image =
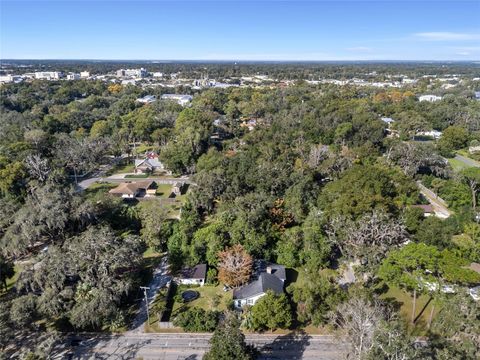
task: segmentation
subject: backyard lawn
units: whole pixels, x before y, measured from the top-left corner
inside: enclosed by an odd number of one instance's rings
[[[172,192],[172,184],[158,184],[156,191],[156,196],[158,196],[164,198],[168,198]]]
[[[386,293],[381,295],[380,298],[385,299],[392,300],[394,304],[398,305],[400,308],[400,313],[406,322],[410,324],[413,301],[413,297],[408,293],[396,287],[391,287]],[[426,295],[417,295],[416,308],[415,316],[417,317],[414,333],[421,334],[426,330],[433,302],[428,300],[430,300],[430,296]],[[438,313],[439,308],[437,305],[433,317]]]
[[[188,303],[184,303],[176,300],[173,306],[172,315],[173,317],[181,310],[193,307],[199,307],[206,310],[216,310],[225,311],[232,300],[233,291],[223,292],[223,285],[196,287],[190,287],[183,285],[177,287],[176,295],[180,295],[184,290],[191,289],[199,292],[199,298]]]

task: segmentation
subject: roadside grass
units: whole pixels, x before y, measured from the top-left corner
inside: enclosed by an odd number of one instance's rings
[[[115,183],[101,182],[103,183],[95,182],[89,188],[84,191],[85,195],[89,197],[93,197],[99,193],[106,193],[110,190],[118,186],[119,185]]]
[[[448,161],[452,167],[455,172],[459,172],[464,169],[467,168],[471,167],[469,166],[463,162],[454,158],[449,158]]]
[[[128,163],[123,163],[123,160],[122,162],[118,164],[108,171],[107,171],[106,175],[109,176],[110,176],[117,173],[117,174],[130,173],[134,172],[134,168],[135,168],[134,164],[132,162]]]
[[[149,174],[126,174],[124,178],[143,179],[148,178],[149,176]]]

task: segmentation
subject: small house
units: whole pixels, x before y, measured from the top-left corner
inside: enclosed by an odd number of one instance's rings
[[[139,181],[137,182],[129,182],[121,183],[115,188],[110,190],[109,193],[115,196],[126,198],[131,198],[155,196],[156,188],[156,183],[153,181]]]
[[[144,159],[135,159],[135,168],[134,172],[137,174],[143,174],[150,173],[158,171],[165,171],[164,165],[159,159],[157,154],[151,152],[147,153]]]
[[[188,267],[181,270],[179,274],[175,279],[178,284],[189,285],[198,285],[202,286],[205,284],[207,269],[207,264],[199,264],[193,267]]]
[[[424,205],[422,204],[418,204],[420,205],[413,205],[410,207],[414,208],[418,208],[422,210],[424,214],[425,217],[435,215],[435,212],[433,206],[428,204]]]
[[[243,286],[233,290],[233,296],[234,306],[239,309],[246,305],[253,306],[257,300],[266,295],[267,291],[272,291],[276,294],[282,294],[284,291],[284,284],[286,277],[285,266],[274,264],[269,264],[263,273],[263,270],[258,276],[258,278]]]

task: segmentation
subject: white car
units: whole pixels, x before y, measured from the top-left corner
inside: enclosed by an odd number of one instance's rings
[[[478,301],[480,300],[480,286],[476,286],[478,287],[471,288],[469,289],[469,293],[473,300]]]

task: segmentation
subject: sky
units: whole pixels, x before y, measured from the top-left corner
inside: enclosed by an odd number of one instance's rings
[[[480,60],[480,0],[462,1],[435,0],[425,1],[404,0],[364,1],[314,1],[277,1],[273,0],[253,1],[181,1],[78,0],[48,1],[0,0],[0,59],[94,59],[117,60],[246,60],[286,61],[379,60]]]

